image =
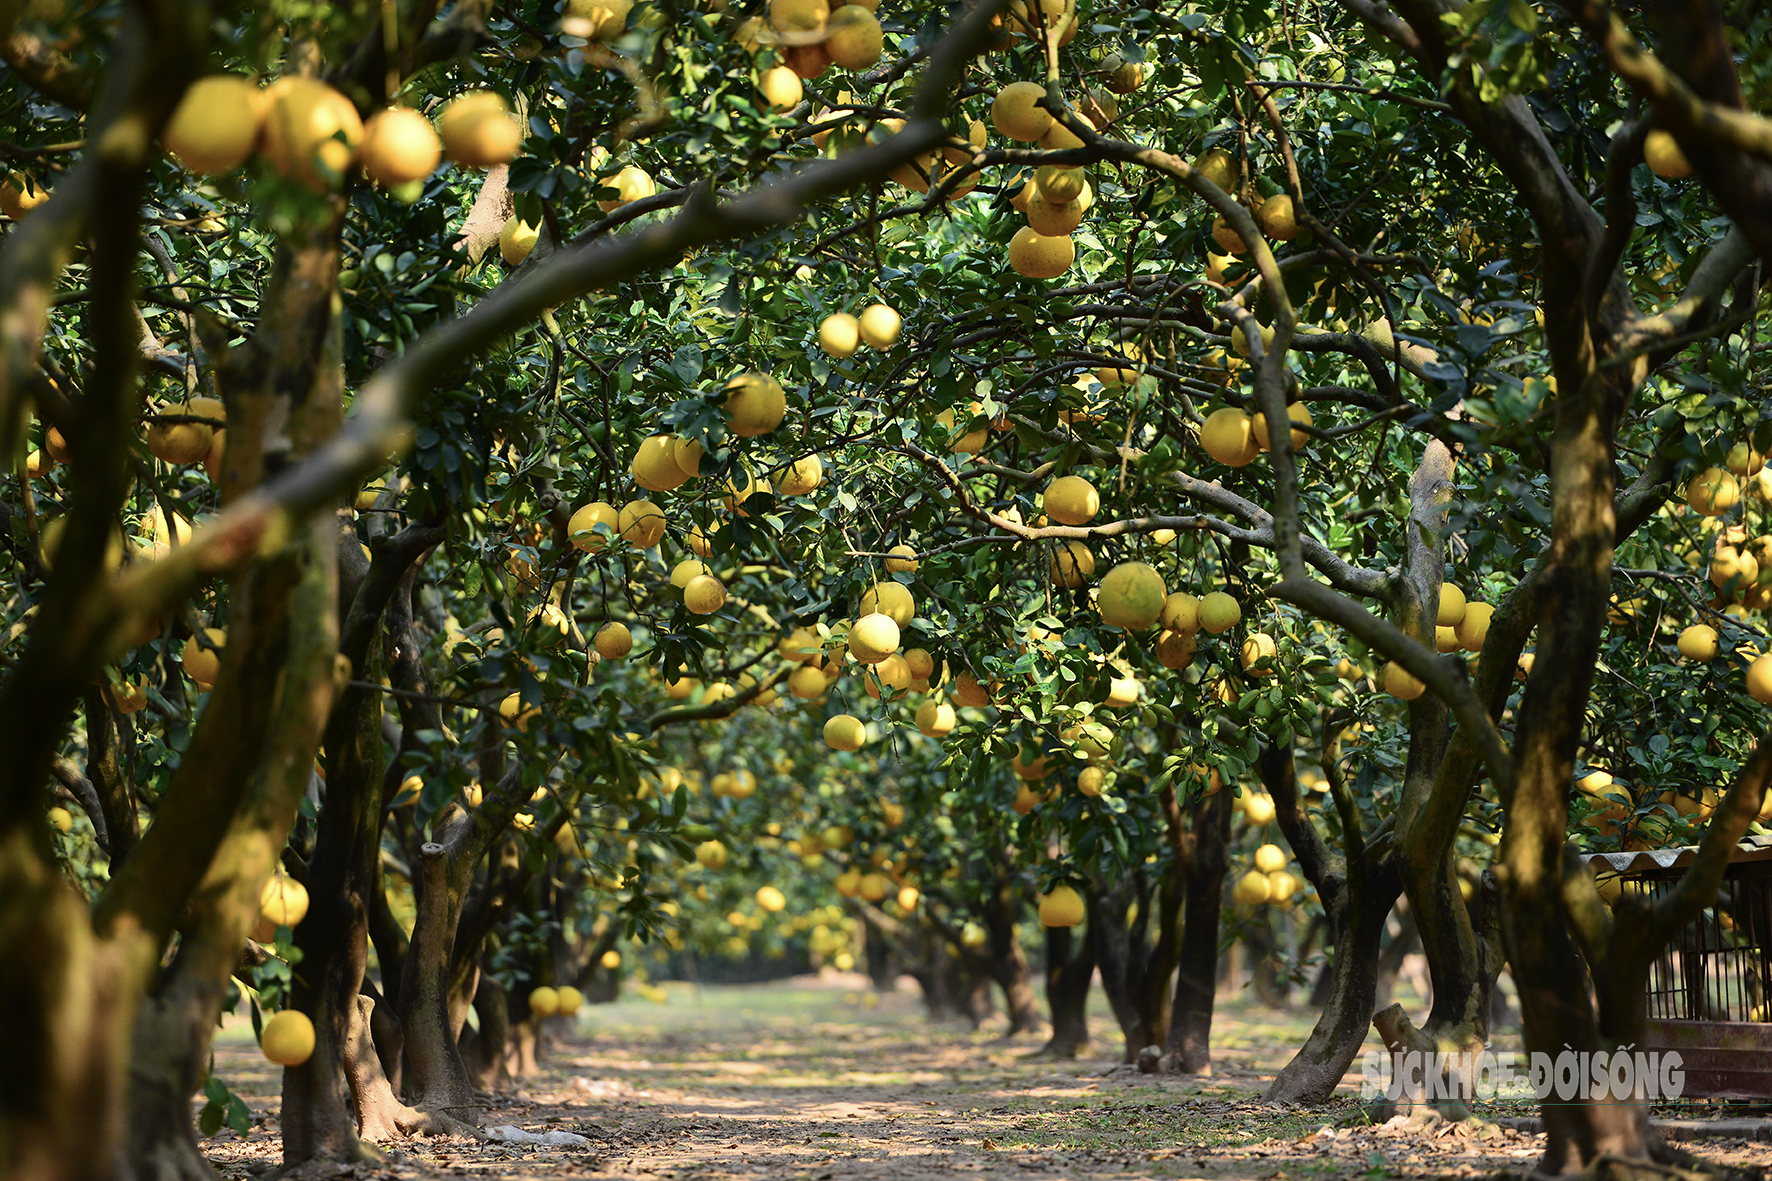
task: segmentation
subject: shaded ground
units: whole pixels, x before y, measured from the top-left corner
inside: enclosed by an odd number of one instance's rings
[[[363,1177],[733,1178],[745,1181],[863,1181],[963,1177],[995,1181],[1081,1178],[1304,1179],[1479,1176],[1529,1168],[1541,1149],[1541,1137],[1493,1127],[1446,1126],[1439,1135],[1357,1126],[1356,1075],[1329,1108],[1286,1112],[1254,1103],[1263,1084],[1307,1034],[1313,1015],[1222,1001],[1215,1033],[1216,1074],[1211,1079],[1155,1079],[1117,1067],[1120,1039],[1104,1013],[1093,1019],[1094,1053],[1073,1063],[1029,1060],[1036,1044],[928,1024],[915,995],[867,993],[839,982],[798,981],[697,991],[673,985],[665,1006],[638,1000],[586,1009],[552,1044],[542,1072],[494,1098],[482,1122],[535,1132],[568,1131],[589,1139],[587,1147],[565,1147],[432,1138],[392,1145],[388,1165],[356,1170]],[[226,1178],[249,1177],[279,1164],[278,1075],[257,1053],[243,1022],[225,1032],[216,1054],[216,1073],[249,1103],[255,1124],[245,1141],[225,1130],[204,1148]],[[1695,1147],[1713,1159],[1736,1164],[1772,1164],[1772,1145],[1709,1140]]]

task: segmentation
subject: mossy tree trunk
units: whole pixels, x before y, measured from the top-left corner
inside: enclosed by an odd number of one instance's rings
[[[1221,789],[1194,802],[1182,853],[1184,892],[1178,960],[1178,974],[1162,1061],[1165,1071],[1194,1075],[1211,1073],[1211,1033],[1219,957],[1219,935],[1230,831],[1231,796]]]

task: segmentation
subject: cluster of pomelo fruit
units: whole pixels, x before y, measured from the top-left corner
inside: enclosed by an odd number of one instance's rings
[[[1048,279],[1063,274],[1074,262],[1075,248],[1070,236],[1094,201],[1094,193],[1081,166],[1070,163],[1041,164],[1024,182],[1011,203],[1028,222],[1013,235],[1007,252],[1010,267],[1025,278]],[[992,102],[991,119],[998,132],[1012,140],[1036,144],[1053,152],[1081,148],[1084,142],[1048,108],[1049,89],[1033,82],[1019,81],[1003,87]],[[1069,115],[1097,131],[1087,116],[1072,110]]]
[[[853,0],[832,4],[827,0],[770,0],[767,19],[753,16],[738,27],[735,34],[745,47],[755,53],[766,46],[776,46],[779,63],[758,71],[758,90],[768,108],[781,112],[791,111],[804,100],[803,80],[815,79],[833,65],[852,71],[867,70],[879,62],[884,50],[884,33],[875,13],[879,0]]]
[[[320,79],[287,75],[262,88],[250,78],[220,73],[200,79],[188,89],[161,134],[165,147],[191,171],[207,174],[229,173],[257,153],[278,173],[310,189],[323,192],[338,189],[354,165],[371,180],[408,200],[417,196],[417,189],[446,156],[465,166],[483,168],[512,160],[521,144],[522,131],[499,94],[491,91],[466,92],[442,107],[435,128],[424,113],[394,105],[363,120],[350,99]]]
[[[1772,535],[1753,536],[1745,524],[1727,524],[1726,519],[1749,498],[1764,505],[1772,502],[1772,468],[1767,468],[1765,455],[1750,442],[1737,442],[1730,448],[1722,465],[1699,470],[1686,484],[1685,506],[1700,516],[1701,532],[1713,534],[1709,555],[1689,553],[1686,560],[1704,566],[1716,593],[1709,607],[1720,615],[1742,617],[1748,612],[1772,609]],[[1679,653],[1687,659],[1708,663],[1721,654],[1721,638],[1716,626],[1699,621],[1684,628],[1676,639]],[[1745,685],[1752,699],[1762,704],[1772,704],[1772,655],[1749,643],[1737,651],[1752,658],[1745,672]]]
[[[1252,868],[1239,877],[1232,891],[1233,898],[1238,904],[1248,907],[1266,904],[1281,905],[1289,904],[1300,888],[1301,882],[1288,868],[1289,860],[1284,850],[1272,843],[1262,844],[1254,853]]]
[[[598,206],[607,214],[634,202],[656,195],[658,186],[651,174],[637,164],[628,163],[609,171],[613,162],[606,148],[597,145],[589,154],[586,167],[595,175],[602,174],[598,180],[599,189],[614,195],[598,198]],[[498,242],[501,257],[506,264],[513,267],[520,265],[530,256],[540,239],[541,224],[513,215],[507,219],[500,231]]]
[[[1490,604],[1469,601],[1460,587],[1443,582],[1435,618],[1435,644],[1437,652],[1446,653],[1462,650],[1477,654],[1483,648],[1494,609]],[[1425,683],[1394,661],[1384,664],[1378,681],[1384,692],[1404,700],[1413,700],[1425,693]]]

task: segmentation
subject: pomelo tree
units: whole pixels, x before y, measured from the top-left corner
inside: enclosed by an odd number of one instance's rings
[[[4,687],[0,963],[22,1032],[0,1139],[20,1176],[207,1173],[185,1114],[236,973],[279,1009],[286,1157],[353,1160],[390,1133],[472,1117],[473,1088],[624,935],[672,929],[687,859],[825,857],[877,931],[912,923],[1005,990],[1013,1021],[1037,1017],[1014,925],[1035,902],[1046,926],[1056,1052],[1075,1052],[1078,982],[1100,963],[1133,1056],[1204,1068],[1223,893],[1244,909],[1287,896],[1272,823],[1315,890],[1336,944],[1331,1004],[1274,1097],[1314,1097],[1339,1079],[1371,1019],[1370,951],[1399,891],[1419,918],[1436,990],[1425,1027],[1389,1026],[1400,1046],[1480,1045],[1503,953],[1520,988],[1528,1048],[1609,1049],[1640,1037],[1646,964],[1709,895],[1764,792],[1755,710],[1681,712],[1698,694],[1772,697],[1771,665],[1735,671],[1757,631],[1764,443],[1754,389],[1761,122],[1746,111],[1718,13],[1664,32],[1665,68],[1603,9],[1339,5],[1306,27],[1257,5],[1160,9],[1054,3],[888,9],[782,0],[759,12],[572,0],[560,6],[258,11],[169,3],[9,14],[7,238],[0,250],[0,430],[19,472],[3,499],[16,576]],[[1569,838],[1654,840],[1686,811],[1709,821],[1695,869],[1668,899],[1603,898],[1566,852]],[[1639,1106],[1603,1101],[1546,1107],[1550,1172],[1660,1154]],[[1469,828],[1502,831],[1493,890],[1460,890],[1485,842]],[[88,814],[74,838],[44,825],[51,789]],[[89,833],[107,863],[63,876],[56,855]],[[781,911],[790,894],[769,883],[729,916]],[[558,925],[595,910],[587,940],[568,947]],[[856,790],[878,764],[897,766],[886,795]],[[472,1069],[461,1048],[470,1007],[482,1038]],[[562,864],[591,908],[556,896]]]

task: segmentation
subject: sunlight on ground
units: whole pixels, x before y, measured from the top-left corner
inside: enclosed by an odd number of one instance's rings
[[[724,987],[667,984],[667,1004],[634,999],[583,1009],[572,1026],[551,1034],[541,1071],[494,1096],[482,1123],[582,1135],[586,1146],[562,1147],[446,1139],[404,1141],[381,1174],[419,1181],[450,1176],[847,1181],[911,1181],[962,1176],[997,1181],[1100,1177],[1268,1181],[1481,1176],[1528,1168],[1542,1150],[1541,1137],[1495,1127],[1406,1134],[1363,1126],[1352,1086],[1323,1110],[1280,1110],[1255,1102],[1260,1091],[1308,1035],[1317,1014],[1303,1007],[1269,1010],[1242,996],[1220,999],[1214,1024],[1215,1074],[1198,1080],[1141,1075],[1119,1065],[1121,1039],[1104,1002],[1091,1006],[1092,1045],[1076,1062],[1036,1059],[1043,1037],[1001,1038],[1000,1029],[930,1023],[914,991],[874,992],[858,977]],[[257,1117],[251,1137],[205,1140],[205,1151],[231,1181],[261,1172],[279,1157],[279,1076],[255,1053],[246,1021],[234,1019],[217,1045],[217,1074],[245,1097]],[[1709,1155],[1738,1163],[1762,1163],[1766,1148],[1718,1145]]]

